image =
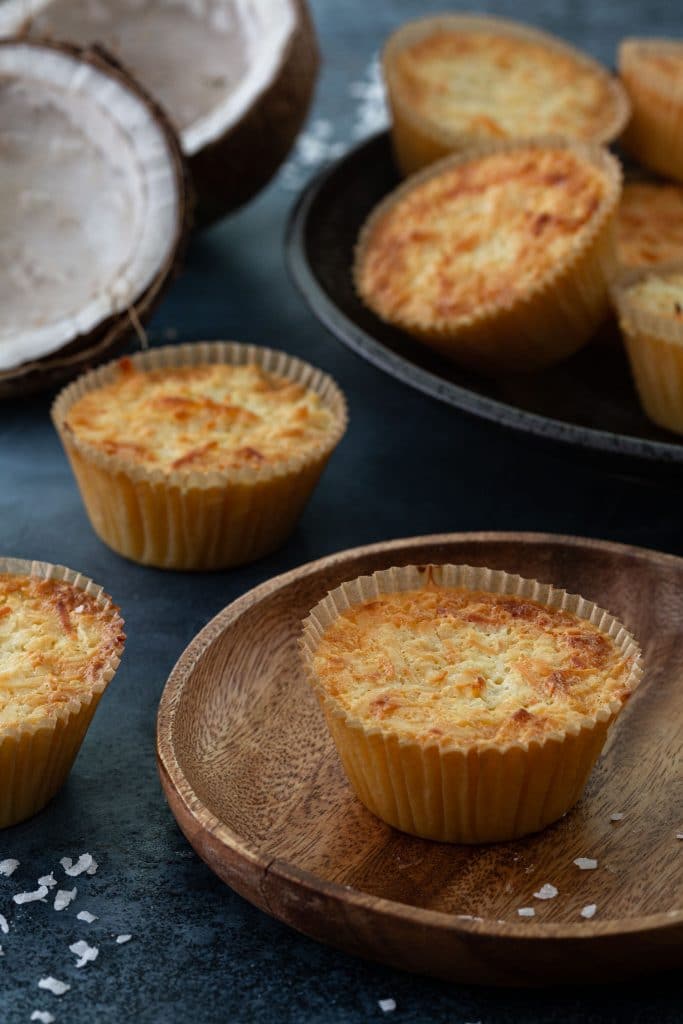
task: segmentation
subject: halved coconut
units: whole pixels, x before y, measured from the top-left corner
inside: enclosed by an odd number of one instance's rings
[[[102,355],[143,320],[172,270],[186,228],[187,197],[182,158],[176,137],[159,109],[128,76],[99,53],[80,51],[71,46],[3,39],[0,43],[0,390],[5,395],[35,388],[74,373],[85,354]]]
[[[96,43],[114,55],[163,106],[181,136],[183,151],[188,159],[199,200],[199,219],[206,222],[246,202],[268,181],[288,153],[307,112],[317,75],[318,51],[305,0],[4,0],[0,5],[0,34],[26,32],[86,45]]]

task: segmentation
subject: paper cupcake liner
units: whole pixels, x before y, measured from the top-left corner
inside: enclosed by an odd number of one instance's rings
[[[597,76],[605,83],[611,101],[605,107],[603,124],[588,141],[607,144],[619,136],[628,121],[630,109],[627,95],[618,80],[589,56],[551,35],[519,23],[500,18],[453,14],[424,18],[403,25],[389,38],[382,56],[383,72],[392,119],[391,132],[397,163],[403,174],[408,175],[449,154],[462,151],[482,143],[482,134],[451,129],[421,114],[404,94],[400,76],[395,67],[397,58],[407,48],[438,31],[488,32],[518,40],[541,44],[551,51],[571,58]]]
[[[25,722],[15,726],[0,726],[0,828],[4,828],[26,819],[41,810],[63,785],[71,769],[101,696],[117,670],[123,650],[123,639],[120,648],[101,669],[92,681],[89,696],[80,695],[36,721]],[[94,598],[99,607],[112,610],[113,615],[118,615],[109,596],[89,578],[64,567],[48,563],[0,557],[0,573],[59,580],[70,584]]]
[[[345,771],[357,796],[372,813],[397,829],[426,838],[445,842],[476,843],[509,840],[541,829],[565,814],[579,798],[592,768],[603,747],[610,726],[619,713],[626,698],[609,700],[594,716],[586,716],[566,729],[549,732],[542,740],[512,741],[502,744],[487,740],[464,743],[445,737],[424,743],[401,736],[383,724],[370,726],[347,712],[324,688],[313,670],[313,659],[325,630],[348,608],[391,592],[420,589],[427,579],[439,586],[514,595],[533,600],[549,608],[566,610],[587,621],[613,639],[623,657],[632,660],[626,691],[629,695],[639,683],[642,673],[639,648],[633,636],[609,613],[582,597],[502,571],[468,566],[436,565],[392,568],[342,584],[315,606],[303,624],[301,647],[306,674],[318,698]]]
[[[612,299],[616,309],[630,364],[633,378],[643,408],[649,418],[662,427],[683,434],[683,325],[672,318],[641,309],[629,296],[629,288],[638,281],[651,276],[665,276],[670,273],[683,274],[683,262],[631,269],[622,273],[612,286]]]
[[[638,55],[648,49],[670,46],[671,40],[648,40],[626,39],[620,45],[618,62],[620,75],[630,99],[632,114],[622,140],[623,146],[638,162],[667,177],[683,182],[683,89],[675,86],[667,76],[650,67],[644,67]]]
[[[249,562],[278,548],[293,530],[330,456],[345,432],[347,421],[346,400],[332,378],[303,361],[276,350],[233,342],[199,342],[149,350],[130,357],[135,368],[147,370],[220,363],[239,365],[255,363],[264,370],[296,382],[316,393],[334,416],[333,427],[316,448],[271,467],[230,469],[225,471],[193,472],[150,470],[116,455],[110,455],[81,440],[64,425],[70,407],[85,394],[114,380],[118,372],[117,360],[82,376],[60,393],[53,406],[52,417],[72,466],[91,524],[100,538],[117,553],[141,563],[167,569],[219,569]]]
[[[524,293],[504,302],[482,303],[477,311],[453,324],[435,318],[427,323],[397,316],[388,321],[453,360],[481,373],[526,372],[545,368],[571,355],[588,342],[609,312],[608,283],[616,271],[616,216],[621,190],[622,175],[619,162],[602,147],[554,138],[486,144],[437,162],[412,177],[391,193],[372,211],[361,230],[356,248],[353,272],[356,291],[363,302],[382,318],[362,286],[362,269],[375,227],[393,205],[399,202],[417,186],[460,164],[469,163],[491,154],[531,148],[560,148],[569,150],[603,172],[606,182],[605,194],[593,216],[590,227],[559,264]]]

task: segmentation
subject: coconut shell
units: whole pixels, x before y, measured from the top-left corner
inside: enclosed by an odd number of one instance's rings
[[[257,96],[248,111],[219,138],[206,146],[189,159],[190,170],[198,200],[197,223],[203,227],[241,206],[251,199],[269,182],[289,153],[303,125],[312,101],[320,63],[320,57],[314,26],[305,0],[294,0],[297,22],[282,58],[277,74],[267,89]]]
[[[9,399],[36,393],[59,385],[121,350],[149,318],[180,266],[191,224],[194,202],[186,165],[177,134],[165,112],[138,82],[106,51],[97,46],[83,48],[52,40],[21,37],[0,39],[0,46],[11,46],[18,42],[41,49],[56,50],[91,65],[99,72],[117,81],[138,98],[148,109],[164,135],[172,161],[179,200],[174,240],[168,256],[149,285],[128,309],[110,316],[88,333],[75,338],[56,352],[0,372],[0,398]]]

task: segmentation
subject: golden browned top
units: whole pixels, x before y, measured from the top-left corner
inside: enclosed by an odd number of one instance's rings
[[[427,585],[424,589],[389,594],[347,610],[325,630],[312,663],[323,690],[345,711],[368,727],[379,725],[400,736],[425,742],[455,743],[529,741],[572,726],[614,701],[627,699],[631,659],[625,659],[611,638],[568,611],[552,610],[526,598]]]
[[[122,621],[115,606],[101,607],[95,598],[67,582],[0,573],[0,729],[52,718],[58,710],[73,700],[88,699],[113,658],[121,653],[124,640]]]
[[[608,76],[572,54],[544,42],[483,29],[479,31],[450,29],[444,26],[400,50],[394,58],[392,81],[399,97],[423,117],[443,128],[484,138],[507,138],[552,135],[561,135],[584,140],[599,137],[606,118],[611,115],[613,105]]]
[[[123,359],[116,380],[86,393],[70,407],[65,420],[66,429],[80,439],[110,455],[117,455],[148,470],[202,472],[271,466],[317,449],[334,427],[334,415],[315,392],[296,382],[266,372],[256,364],[232,365],[222,363],[149,370],[137,369],[130,360]]]
[[[356,278],[359,292],[369,306],[385,319],[411,325],[453,325],[470,318],[484,308],[509,303],[544,281],[586,236],[608,190],[607,175],[571,149],[529,147],[500,151],[446,167],[414,185],[410,185],[371,222],[360,247]]]
[[[622,265],[632,267],[647,266],[683,260],[683,186],[648,183],[633,183],[624,186],[618,213],[618,259]]]
[[[665,317],[673,323],[683,324],[683,270],[662,272],[653,271],[627,287],[623,293],[626,311],[660,317]]]

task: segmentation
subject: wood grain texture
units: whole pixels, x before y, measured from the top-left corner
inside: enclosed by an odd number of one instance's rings
[[[315,938],[356,954],[452,980],[490,984],[524,984],[615,979],[625,973],[679,966],[683,963],[683,843],[675,838],[683,826],[683,715],[680,623],[683,617],[683,559],[611,543],[539,534],[462,534],[397,541],[340,553],[266,582],[224,609],[190,644],[171,674],[161,701],[156,732],[161,781],[175,817],[197,852],[220,877],[258,907]],[[554,827],[516,842],[470,848],[428,842],[396,832],[373,817],[352,795],[314,697],[302,677],[297,650],[301,619],[324,594],[344,580],[385,567],[432,561],[485,565],[536,578],[584,595],[617,615],[642,642],[646,669],[644,680],[617,725],[577,807]],[[541,902],[532,895],[546,882],[559,888],[557,898]],[[580,871],[572,861],[580,856],[598,859],[597,870]],[[596,917],[583,921],[580,908],[597,903]],[[522,920],[516,910],[532,905],[535,918]],[[624,813],[621,822],[609,821],[614,812]]]

